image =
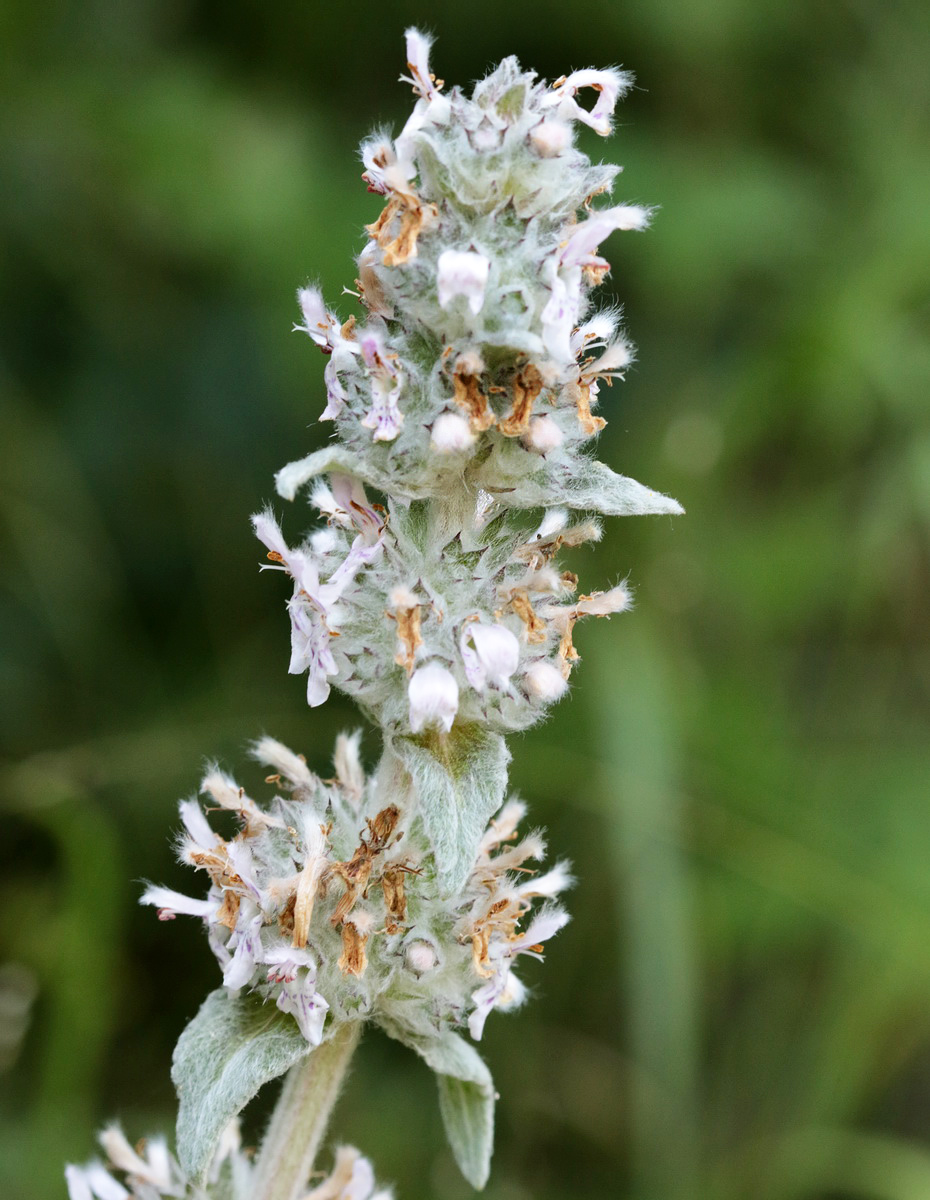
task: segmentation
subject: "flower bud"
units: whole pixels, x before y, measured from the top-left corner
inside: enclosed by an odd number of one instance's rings
[[[561,446],[564,441],[564,434],[554,419],[548,415],[533,418],[523,441],[527,448],[543,455]]]
[[[418,939],[411,942],[408,946],[405,953],[405,964],[407,968],[417,975],[421,975],[435,968],[438,961],[435,948],[427,941]]]
[[[487,625],[475,622],[466,624],[462,632],[460,643],[464,666],[470,685],[481,692],[488,686],[506,688],[519,663],[519,643],[515,635],[502,625]]]
[[[468,450],[475,442],[476,438],[465,418],[455,413],[447,412],[441,414],[434,422],[430,439],[433,449],[442,454],[457,454]]]
[[[544,158],[555,157],[562,153],[572,145],[572,129],[565,121],[549,119],[542,122],[533,129],[529,135],[530,144],[537,154]]]
[[[458,685],[453,675],[437,662],[433,661],[416,670],[411,677],[408,685],[409,715],[411,731],[419,734],[425,727],[436,725],[445,733],[451,729],[458,708],[459,694]]]
[[[532,664],[527,670],[524,676],[524,684],[529,695],[533,698],[545,703],[553,702],[561,697],[567,689],[567,683],[560,671],[549,662],[539,661]]]

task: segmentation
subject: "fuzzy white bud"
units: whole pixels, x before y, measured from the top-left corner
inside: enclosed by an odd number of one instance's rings
[[[540,661],[532,664],[527,670],[524,676],[524,682],[527,693],[533,698],[543,703],[550,703],[559,699],[567,689],[568,685],[561,672],[549,662]]]
[[[488,625],[476,622],[465,624],[462,632],[460,645],[467,678],[472,687],[481,692],[487,687],[506,688],[519,663],[519,643],[515,635],[502,625]]]
[[[566,122],[555,119],[548,119],[533,128],[529,135],[530,144],[537,154],[545,158],[555,157],[562,153],[572,145],[573,136],[571,126]]]
[[[433,425],[430,440],[432,448],[442,454],[458,454],[467,450],[476,442],[476,437],[465,418],[455,413],[447,412],[439,415]]]
[[[532,419],[527,432],[523,440],[527,448],[537,453],[544,455],[560,447],[565,439],[565,435],[555,420],[550,415],[543,415]]]
[[[418,733],[428,726],[436,725],[444,732],[448,732],[451,728],[458,709],[459,693],[458,685],[453,675],[445,668],[435,661],[426,664],[415,671],[409,681],[408,690],[410,726],[413,732]]]
[[[429,971],[434,969],[438,961],[436,951],[430,943],[424,940],[415,940],[409,944],[405,952],[405,964],[409,970],[418,975],[422,975]]]

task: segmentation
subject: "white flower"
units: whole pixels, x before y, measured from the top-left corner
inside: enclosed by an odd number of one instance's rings
[[[264,919],[262,914],[249,900],[243,900],[240,904],[236,926],[227,944],[227,948],[234,951],[223,972],[223,983],[228,990],[235,993],[251,981],[257,963],[262,961],[261,931]]]
[[[295,586],[311,597],[316,597],[319,603],[319,577],[317,565],[310,556],[300,550],[292,550],[284,540],[281,530],[270,509],[252,517],[252,523],[256,534],[270,552],[269,557],[272,561],[273,566],[264,566],[263,569],[284,570],[294,578]]]
[[[320,420],[334,420],[341,412],[348,398],[348,394],[340,378],[339,371],[354,367],[353,352],[347,348],[348,343],[344,343],[334,350],[324,370],[324,380],[327,396],[327,403],[320,416]]]
[[[310,788],[317,784],[317,778],[309,769],[304,759],[276,740],[266,736],[256,741],[252,747],[252,755],[258,762],[272,767],[295,786]],[[261,810],[250,801],[253,808],[261,814],[262,821],[266,824],[274,824],[275,819]],[[247,810],[251,822],[255,823],[256,819],[251,808]],[[206,778],[201,789],[205,790],[209,787]],[[243,789],[237,788],[237,792],[241,795]]]
[[[382,522],[368,501],[362,485],[351,477],[335,473],[332,477],[332,491],[325,490],[325,504],[331,501],[334,521],[344,527],[356,527],[359,531],[346,557],[324,584],[320,582],[318,565],[311,554],[288,546],[275,519],[269,510],[252,517],[253,525],[260,540],[268,547],[273,564],[269,569],[284,570],[294,578],[295,593],[287,605],[291,621],[291,653],[289,673],[298,675],[308,670],[308,705],[317,707],[328,698],[330,688],[327,679],[338,671],[330,646],[330,630],[339,624],[337,601],[361,569],[375,560],[382,550]]]
[[[328,678],[339,672],[330,648],[330,632],[325,623],[295,596],[288,604],[288,610],[291,621],[292,650],[288,670],[290,674],[308,673],[307,701],[309,706],[316,707],[328,700],[330,689]]]
[[[597,360],[585,366],[581,373],[584,380],[598,376],[607,377],[621,376],[625,369],[629,367],[633,360],[633,351],[631,345],[621,340],[608,346]]]
[[[294,976],[286,978],[281,985],[276,1002],[279,1009],[294,1016],[304,1037],[311,1046],[318,1046],[322,1040],[323,1027],[329,1006],[325,998],[315,990],[315,979],[311,971],[304,970],[303,974],[298,973]]]
[[[591,217],[576,226],[562,249],[560,260],[563,266],[607,265],[604,261],[595,257],[594,252],[605,238],[616,230],[641,230],[646,228],[650,219],[650,210],[642,206],[632,205],[620,205],[593,213]]]
[[[449,122],[452,111],[450,101],[439,92],[444,83],[436,78],[430,71],[428,59],[433,40],[412,27],[406,31],[407,64],[411,75],[400,77],[402,81],[410,83],[420,98],[395,143],[398,160],[407,167],[407,178],[412,179],[415,173],[416,135],[427,122],[437,125],[444,125]]]
[[[416,173],[415,163],[406,151],[401,153],[386,136],[378,136],[363,142],[361,146],[362,159],[366,169],[362,177],[368,183],[370,191],[380,194],[391,192],[406,199],[412,203],[418,203],[418,196],[411,183]]]
[[[490,260],[479,252],[446,250],[439,255],[437,266],[437,284],[439,304],[445,310],[456,296],[464,296],[473,315],[477,315],[483,306],[490,267]]]
[[[428,726],[436,725],[445,733],[451,729],[458,708],[459,692],[458,685],[453,675],[437,662],[432,661],[414,671],[408,683],[409,717],[412,732],[418,733]]]
[[[412,75],[400,77],[401,81],[410,83],[422,98],[429,100],[438,95],[438,89],[442,84],[437,85],[429,67],[429,54],[433,39],[421,33],[413,26],[405,30],[407,65]]]
[[[330,357],[323,374],[327,390],[327,403],[320,420],[331,420],[340,414],[348,395],[339,377],[339,372],[351,369],[359,352],[359,346],[353,337],[344,335],[337,318],[326,310],[320,291],[312,286],[298,289],[297,295],[304,319],[303,324],[294,327],[295,331],[304,331]]]
[[[288,945],[280,945],[270,949],[265,953],[263,962],[269,967],[267,974],[267,982],[291,982],[297,979],[300,969],[307,968],[311,974],[316,971],[317,963],[312,954],[305,949]]]
[[[560,698],[567,689],[568,685],[559,669],[550,663],[543,661],[537,661],[528,668],[524,676],[524,683],[528,694],[533,698],[545,703],[550,703]]]
[[[332,486],[331,494],[336,506],[332,513],[346,528],[354,527],[360,530],[364,536],[367,544],[372,545],[376,542],[383,526],[383,519],[368,499],[362,483],[353,476],[339,472],[333,472],[330,477]]]
[[[589,68],[577,71],[560,81],[553,92],[546,99],[545,103],[557,106],[558,115],[564,119],[578,120],[589,126],[602,136],[607,136],[611,130],[611,119],[617,100],[631,88],[633,79],[630,73],[608,69],[598,70]],[[591,88],[599,93],[593,109],[589,111],[578,104],[574,97],[581,88]]]
[[[526,930],[508,942],[505,948],[509,957],[522,953],[541,959],[541,952],[538,947],[565,926],[570,919],[568,913],[558,907],[548,906],[536,915]],[[567,876],[563,885],[566,886],[570,880]]]
[[[155,906],[160,920],[172,920],[179,914],[198,916],[209,921],[215,913],[217,907],[215,901],[192,898],[167,888],[149,885],[140,899],[140,903]]]
[[[305,331],[317,345],[325,349],[332,349],[332,336],[339,327],[338,322],[334,316],[326,310],[321,293],[316,287],[298,288],[297,297],[304,319],[303,325],[295,326],[295,331]]]
[[[521,899],[552,898],[573,885],[575,881],[570,871],[568,862],[559,862],[550,870],[541,876],[533,877],[518,886],[517,891]]]
[[[389,185],[386,178],[387,168],[396,161],[396,155],[391,141],[387,137],[377,136],[363,140],[360,146],[360,152],[365,168],[361,178],[368,184],[368,191],[383,195],[389,191]]]
[[[469,449],[476,442],[476,436],[472,431],[468,421],[462,416],[456,413],[444,412],[437,417],[433,425],[430,439],[431,445],[439,454],[459,454]]]
[[[382,336],[374,330],[365,330],[360,338],[361,355],[370,379],[373,404],[371,410],[362,420],[362,425],[373,430],[373,438],[377,441],[390,441],[397,437],[404,418],[396,404],[401,390],[401,375],[391,359],[397,358],[387,352]]]
[[[519,663],[519,641],[509,629],[497,624],[488,625],[477,622],[468,622],[463,627],[460,639],[460,647],[467,680],[476,691],[483,691],[489,686],[501,689],[506,688]]]
[[[542,340],[546,350],[555,362],[566,365],[575,361],[575,356],[571,346],[572,333],[576,325],[581,304],[581,270],[559,272],[555,270],[556,262],[549,259],[550,281],[550,297],[541,314]]]
[[[219,837],[211,828],[196,799],[186,799],[179,803],[179,813],[188,836],[180,841],[180,855],[183,861],[192,862],[194,855],[208,853],[218,845]]]
[[[577,356],[584,352],[605,346],[616,331],[621,315],[621,310],[608,310],[597,313],[573,332],[571,340],[571,346],[573,353]]]
[[[632,595],[627,587],[621,584],[611,589],[601,592],[595,592],[588,596],[581,597],[577,603],[559,611],[570,611],[573,617],[589,615],[600,616],[606,616],[625,611],[631,608],[633,603]]]
[[[511,972],[511,962],[519,953],[541,958],[541,944],[560,930],[570,919],[564,910],[548,905],[532,921],[526,931],[505,940],[493,939],[488,952],[496,970],[490,981],[471,995],[475,1006],[468,1020],[469,1031],[474,1040],[481,1039],[486,1018],[494,1007],[512,1008],[523,999],[526,990]],[[564,872],[565,885],[571,881]]]

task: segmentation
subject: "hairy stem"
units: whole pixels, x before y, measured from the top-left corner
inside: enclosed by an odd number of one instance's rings
[[[362,1022],[348,1022],[336,1027],[329,1038],[289,1071],[260,1150],[252,1191],[252,1200],[298,1200],[306,1186],[318,1148],[360,1036]]]

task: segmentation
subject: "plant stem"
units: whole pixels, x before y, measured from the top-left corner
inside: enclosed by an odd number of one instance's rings
[[[289,1071],[259,1152],[252,1191],[252,1200],[298,1200],[307,1183],[317,1151],[358,1041],[362,1023],[357,1021],[337,1026],[329,1038]]]

